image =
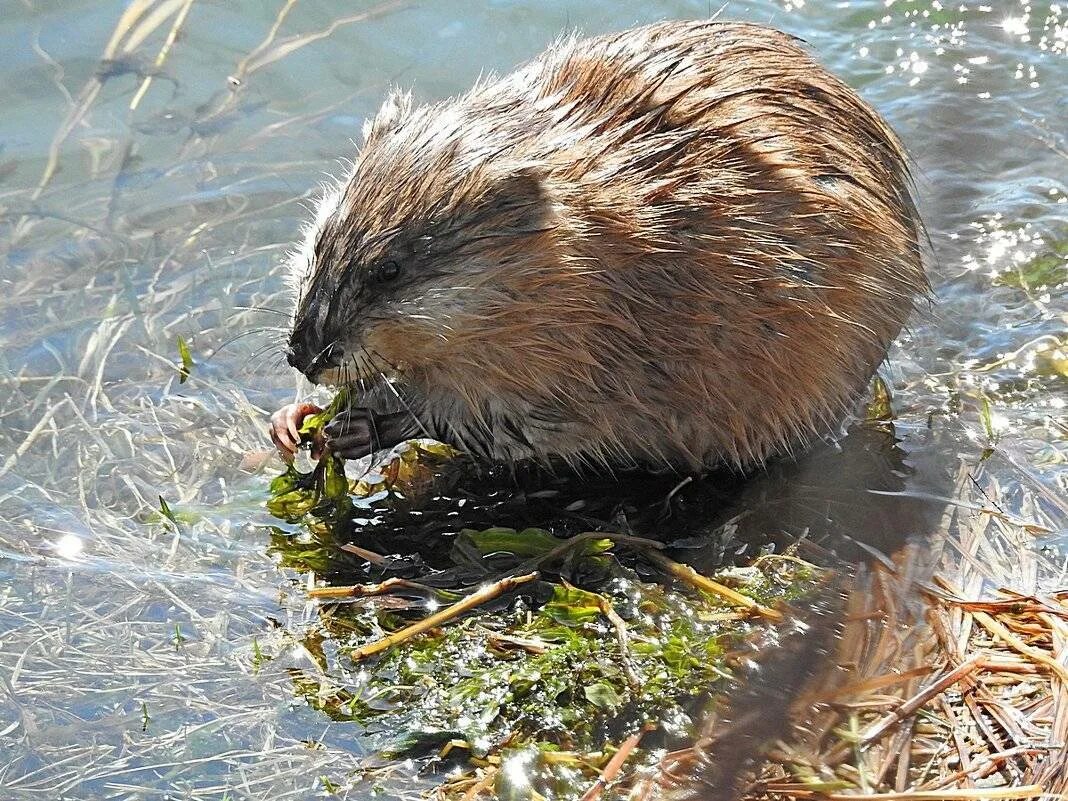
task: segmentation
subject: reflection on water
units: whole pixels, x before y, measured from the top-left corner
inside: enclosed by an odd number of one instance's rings
[[[292,699],[287,668],[300,665],[288,633],[313,625],[316,614],[266,551],[270,531],[295,532],[265,515],[267,478],[277,465],[251,475],[249,452],[264,448],[265,412],[292,398],[295,382],[277,358],[277,334],[287,308],[279,262],[297,235],[303,205],[390,83],[414,84],[419,98],[432,99],[462,90],[484,69],[508,69],[572,25],[593,33],[667,17],[707,16],[706,1],[659,0],[638,6],[596,1],[494,2],[474,6],[453,0],[429,3],[160,2],[151,22],[122,25],[123,2],[21,0],[0,13],[0,787],[5,798],[153,798],[164,787],[178,798],[306,798],[320,790],[322,773],[341,779],[360,761],[362,737]],[[767,21],[806,38],[827,62],[890,119],[916,158],[922,210],[934,241],[933,277],[940,303],[903,337],[888,370],[895,388],[898,444],[854,431],[837,452],[832,446],[795,465],[772,465],[766,475],[685,486],[672,499],[677,518],[704,525],[702,547],[677,552],[689,560],[736,558],[802,538],[808,553],[877,560],[897,539],[927,532],[946,500],[999,509],[1009,519],[1064,532],[1068,143],[1059,109],[1068,80],[1066,13],[1061,3],[986,2],[730,2],[724,17]],[[191,380],[177,383],[178,337],[189,342],[195,362]],[[632,502],[625,519],[639,526],[658,504]],[[177,522],[161,516],[159,496],[164,496]],[[256,653],[287,655],[261,664]]]

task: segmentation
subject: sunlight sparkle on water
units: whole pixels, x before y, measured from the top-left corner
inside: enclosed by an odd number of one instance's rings
[[[53,546],[58,555],[62,558],[67,559],[73,559],[82,552],[84,544],[82,539],[74,534],[69,533],[63,535]]]
[[[1001,26],[1004,31],[1010,35],[1024,37],[1028,35],[1028,19],[1026,15],[1017,17],[1007,17],[1002,21]]]
[[[528,763],[531,759],[529,754],[524,753],[511,757],[504,762],[503,769],[506,779],[515,787],[524,787],[530,784],[530,779],[528,773]]]

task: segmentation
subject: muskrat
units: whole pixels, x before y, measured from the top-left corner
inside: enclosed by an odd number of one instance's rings
[[[509,76],[483,79],[463,96],[415,108],[408,93],[393,92],[364,128],[364,141],[348,177],[325,196],[292,267],[298,297],[286,358],[313,382],[352,385],[359,401],[326,427],[326,445],[340,457],[356,458],[415,436],[432,436],[485,460],[561,462],[575,466],[696,470],[726,463],[744,469],[831,431],[848,415],[916,304],[929,290],[922,263],[921,232],[904,149],[891,129],[854,91],[815,61],[795,37],[753,24],[696,21],[662,23],[589,39],[564,38]],[[272,416],[272,436],[285,456],[297,449],[297,425],[315,406],[293,404]],[[398,410],[388,412],[375,401],[391,394]]]

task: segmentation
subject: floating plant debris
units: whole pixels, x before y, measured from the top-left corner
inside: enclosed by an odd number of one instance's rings
[[[304,635],[304,650],[317,654],[318,671],[291,670],[294,692],[335,721],[352,721],[379,745],[379,758],[368,765],[368,777],[388,773],[399,759],[414,758],[426,773],[449,768],[460,771],[440,792],[460,799],[492,771],[483,789],[503,797],[531,797],[530,792],[575,799],[604,772],[629,781],[639,765],[653,765],[655,748],[685,744],[713,701],[727,689],[749,641],[788,616],[779,606],[809,597],[825,573],[799,558],[765,558],[749,569],[725,569],[720,576],[704,576],[668,555],[672,544],[620,532],[498,525],[476,528],[459,526],[439,537],[448,547],[428,561],[390,551],[389,527],[355,545],[346,541],[346,515],[366,516],[362,528],[377,529],[370,519],[390,516],[415,499],[437,498],[439,468],[453,452],[413,442],[359,480],[341,484],[344,474],[319,465],[312,473],[300,474],[292,467],[272,484],[272,511],[288,520],[303,519],[308,534],[274,538],[285,564],[322,575],[342,574],[345,559],[363,560],[362,582],[314,587],[307,594],[320,601],[320,621]],[[344,509],[335,503],[349,492],[355,505]],[[337,484],[329,498],[325,490],[328,474]],[[459,491],[456,509],[464,509],[468,497]]]
[[[177,339],[177,344],[180,360],[178,368],[179,376],[179,383],[183,384],[187,381],[191,374],[194,363],[190,350],[187,343],[183,337],[179,336]]]

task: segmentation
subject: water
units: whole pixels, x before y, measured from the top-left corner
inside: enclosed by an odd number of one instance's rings
[[[295,634],[316,620],[297,583],[269,554],[265,487],[277,464],[261,465],[267,412],[293,397],[296,382],[272,351],[285,307],[280,260],[298,234],[304,204],[391,84],[413,85],[422,100],[462,91],[483,70],[507,70],[572,25],[593,33],[658,19],[708,16],[706,2],[490,2],[362,3],[158,2],[161,22],[129,30],[107,51],[125,5],[120,2],[5,0],[0,18],[0,423],[0,789],[4,798],[309,798],[322,790],[320,775],[345,776],[367,747],[353,725],[332,724],[294,698],[286,668],[311,664]],[[1068,146],[1064,112],[1068,82],[1068,8],[1051,2],[768,2],[729,2],[722,16],[771,23],[802,37],[891,121],[916,158],[921,209],[931,233],[937,306],[900,339],[890,366],[900,433],[916,461],[964,467],[1005,513],[1052,530],[1039,544],[1052,550],[1065,542],[1066,486]],[[178,383],[177,337],[188,340],[197,363],[190,381]],[[160,69],[152,67],[177,14],[187,13]],[[178,532],[157,514],[161,494],[182,518]],[[155,77],[131,111],[144,75]]]

